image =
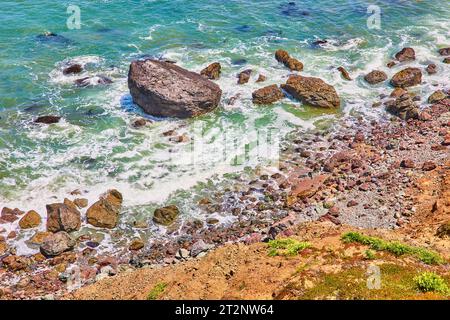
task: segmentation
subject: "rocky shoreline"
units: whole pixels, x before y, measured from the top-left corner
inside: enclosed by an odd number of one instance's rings
[[[289,237],[293,225],[310,221],[328,221],[337,226],[343,225],[376,229],[398,229],[414,221],[417,204],[411,195],[418,179],[439,167],[449,159],[450,131],[450,100],[448,90],[439,90],[426,100],[433,104],[423,109],[416,104],[424,98],[410,94],[406,88],[422,83],[422,71],[415,68],[405,68],[394,76],[390,83],[396,89],[381,96],[373,107],[384,105],[391,115],[376,121],[350,116],[342,120],[331,129],[310,131],[294,130],[283,143],[278,172],[269,172],[262,168],[254,171],[252,180],[239,176],[228,188],[194,204],[206,216],[205,221],[192,220],[178,226],[179,208],[170,205],[155,210],[153,222],[166,227],[171,239],[148,242],[141,238],[123,239],[121,249],[110,255],[96,252],[98,241],[84,234],[75,239],[71,234],[81,228],[82,221],[101,229],[109,229],[111,237],[123,237],[116,228],[123,200],[120,191],[110,189],[95,203],[90,205],[74,191],[63,203],[48,204],[47,209],[46,232],[38,232],[29,240],[40,248],[40,253],[29,256],[17,256],[12,244],[19,231],[38,227],[43,222],[35,211],[23,212],[18,209],[3,208],[0,220],[0,299],[51,299],[63,297],[72,287],[74,277],[83,286],[120,273],[145,267],[166,266],[204,257],[210,250],[228,243],[242,242],[246,244],[266,242],[280,235]],[[313,106],[325,108],[339,108],[340,100],[334,88],[318,78],[291,75],[284,85],[263,87],[253,94],[254,104],[271,104],[284,97],[284,93]],[[219,87],[211,86],[214,103],[200,102],[201,106],[178,104],[183,109],[169,114],[183,117],[199,114],[215,108],[221,93]],[[292,71],[302,71],[303,64],[282,50],[276,52],[276,59]],[[217,219],[206,217],[216,212],[228,213],[238,219],[229,225],[218,225]],[[406,63],[416,57],[412,48],[406,48],[396,55],[397,62]],[[220,75],[220,65],[213,64],[201,72],[207,79],[217,79]],[[374,71],[364,78],[368,83],[377,84],[388,80],[382,73]],[[20,229],[4,236],[2,225],[18,221]],[[242,86],[248,73],[238,76],[238,83]],[[164,62],[165,67],[184,73],[170,63]],[[347,71],[341,69],[344,79],[351,81]],[[135,225],[135,229],[145,229],[149,224]],[[194,81],[205,82],[196,76]],[[67,72],[78,71],[71,67]]]

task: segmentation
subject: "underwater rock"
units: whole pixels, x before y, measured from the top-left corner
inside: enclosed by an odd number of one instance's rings
[[[59,122],[61,118],[60,116],[41,116],[34,120],[35,123],[48,124],[54,124]]]

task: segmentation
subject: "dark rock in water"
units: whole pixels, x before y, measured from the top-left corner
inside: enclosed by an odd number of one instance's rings
[[[259,83],[259,82],[263,82],[267,80],[267,77],[265,75],[261,74],[260,73],[257,80],[255,81]]]
[[[56,33],[47,32],[46,33],[36,36],[36,38],[39,42],[46,43],[56,43],[63,44],[67,45],[73,43],[71,40],[63,36],[55,34]]]
[[[236,27],[236,30],[240,32],[247,32],[251,31],[252,28],[248,25],[244,25]]]
[[[448,64],[450,64],[450,57],[446,57],[445,59],[444,57],[443,63]]]
[[[156,223],[161,225],[168,226],[172,224],[178,216],[179,214],[179,210],[175,205],[171,205],[166,207],[160,208],[155,210],[153,220]]]
[[[389,64],[388,62],[386,66],[389,68],[391,68],[395,66],[397,64],[393,61],[390,61]]]
[[[60,121],[61,117],[59,116],[41,116],[34,120],[35,123],[50,124],[58,123]]]
[[[287,51],[280,49],[275,52],[275,57],[277,61],[282,63],[288,68],[293,71],[302,71],[303,69],[303,65],[300,61],[296,59],[291,57]]]
[[[382,71],[376,70],[374,70],[372,71],[364,77],[364,80],[370,84],[377,84],[386,80],[387,80],[387,74]]]
[[[415,60],[415,52],[413,48],[406,47],[408,48],[404,48],[399,52],[395,55],[395,57],[398,61],[402,62],[407,61],[411,61]]]
[[[282,36],[283,33],[282,30],[267,30],[264,34],[264,36]]]
[[[248,61],[245,59],[235,59],[237,60],[232,60],[232,64],[236,66],[244,65],[247,64]]]
[[[313,45],[311,46],[318,47],[324,44],[326,44],[329,42],[326,40],[322,40],[320,39],[315,41],[311,44]]]
[[[285,16],[294,17],[309,16],[309,12],[304,10],[301,10],[299,6],[294,2],[289,2],[287,3],[281,4],[279,7],[281,11],[281,14]]]
[[[221,64],[217,62],[211,64],[202,70],[201,70],[200,74],[211,80],[216,80],[220,78],[221,70]]]
[[[341,67],[338,67],[338,69],[341,73],[342,77],[347,80],[350,81],[352,80],[348,72],[345,68]]]
[[[284,95],[280,88],[276,85],[272,85],[256,90],[252,95],[254,105],[255,104],[270,104],[275,102],[283,98],[285,96]]]
[[[72,65],[67,67],[63,69],[63,73],[64,75],[75,74],[81,73],[83,70],[83,69],[82,65],[78,64],[74,64]]]
[[[334,87],[326,83],[321,79],[313,77],[305,77],[297,75],[290,76],[285,84],[281,86],[283,89],[295,98],[302,101],[307,104],[314,106],[325,108],[340,108],[340,99]]]
[[[426,69],[426,70],[429,75],[436,74],[437,72],[437,66],[434,64],[429,64]]]
[[[391,80],[391,84],[395,87],[399,87],[403,88],[417,85],[421,83],[422,81],[422,73],[420,69],[418,68],[411,68],[411,67],[400,71],[394,75],[392,79]]]
[[[252,72],[252,69],[248,69],[239,73],[237,77],[238,77],[238,84],[244,84],[248,83],[249,80]]]
[[[128,84],[133,101],[142,108],[145,112],[154,116],[163,117],[168,117],[187,118],[197,116],[214,110],[219,104],[222,92],[218,85],[198,74],[187,70],[175,65],[155,60],[146,60],[144,61],[133,61],[131,64],[128,77]]]
[[[135,128],[140,128],[152,123],[152,121],[148,119],[142,118],[140,118],[133,121],[132,126]]]
[[[96,30],[97,32],[102,33],[108,33],[114,31],[113,29],[105,27],[101,28],[100,28]]]
[[[438,51],[440,55],[445,56],[449,56],[450,54],[450,47],[446,47],[448,48],[442,48],[438,50],[440,51]]]
[[[414,119],[418,119],[419,115],[419,108],[415,104],[411,97],[407,92],[394,100],[390,100],[385,103],[386,109],[389,112],[397,116],[403,120]]]
[[[75,80],[75,84],[80,87],[86,87],[100,85],[105,85],[113,83],[112,79],[102,75],[98,75],[100,76],[86,77],[78,79]]]

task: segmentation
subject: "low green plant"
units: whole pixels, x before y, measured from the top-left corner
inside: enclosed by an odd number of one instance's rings
[[[372,260],[376,259],[376,255],[374,251],[370,250],[366,250],[365,253],[365,258],[368,260]]]
[[[433,272],[424,272],[414,278],[414,281],[418,289],[423,292],[438,292],[444,294],[449,294],[450,292],[449,288],[444,279],[435,273]]]
[[[157,300],[165,290],[167,286],[167,284],[162,282],[155,285],[148,295],[147,300]]]
[[[435,252],[419,247],[415,247],[404,244],[399,242],[393,241],[386,241],[382,239],[374,237],[367,236],[356,232],[349,232],[342,235],[342,240],[347,243],[359,243],[364,245],[368,245],[372,249],[378,251],[387,251],[397,256],[408,255],[412,255],[427,264],[442,264],[447,263],[445,259]]]
[[[295,256],[301,251],[312,246],[307,242],[303,242],[290,238],[283,239],[273,240],[269,241],[268,245],[270,249],[268,255],[271,256]]]

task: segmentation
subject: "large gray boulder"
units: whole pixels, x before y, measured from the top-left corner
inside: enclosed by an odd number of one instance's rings
[[[135,103],[139,105],[145,112],[154,116],[184,118],[194,117],[214,110],[219,104],[222,92],[218,85],[198,74],[187,70],[173,64],[157,60],[150,59],[134,61],[131,64],[128,77],[128,85],[132,96]]]

